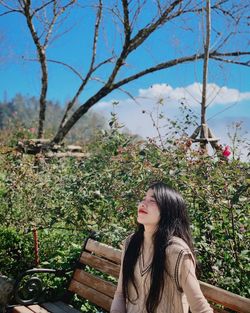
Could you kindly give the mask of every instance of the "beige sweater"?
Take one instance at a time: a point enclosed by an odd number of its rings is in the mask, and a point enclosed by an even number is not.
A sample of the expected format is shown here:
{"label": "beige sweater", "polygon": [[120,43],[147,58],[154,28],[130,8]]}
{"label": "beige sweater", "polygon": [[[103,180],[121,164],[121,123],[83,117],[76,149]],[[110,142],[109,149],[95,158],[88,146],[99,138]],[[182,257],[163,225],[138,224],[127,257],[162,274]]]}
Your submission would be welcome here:
{"label": "beige sweater", "polygon": [[[196,277],[195,270],[195,261],[191,252],[187,244],[181,239],[177,237],[173,237],[171,245],[166,248],[166,264],[169,275],[166,274],[162,299],[157,309],[157,313],[188,313],[190,305],[191,313],[209,313],[213,312],[207,301],[204,297],[200,289],[199,283]],[[140,298],[136,299],[136,293],[132,285],[129,288],[129,294],[133,296],[131,298],[137,300],[132,303],[124,299],[122,289],[122,266],[119,278],[116,292],[112,304],[110,313],[146,313],[145,305],[150,283],[150,260],[147,264],[143,264],[143,258],[141,253],[138,259],[135,269],[135,275],[139,297]]]}

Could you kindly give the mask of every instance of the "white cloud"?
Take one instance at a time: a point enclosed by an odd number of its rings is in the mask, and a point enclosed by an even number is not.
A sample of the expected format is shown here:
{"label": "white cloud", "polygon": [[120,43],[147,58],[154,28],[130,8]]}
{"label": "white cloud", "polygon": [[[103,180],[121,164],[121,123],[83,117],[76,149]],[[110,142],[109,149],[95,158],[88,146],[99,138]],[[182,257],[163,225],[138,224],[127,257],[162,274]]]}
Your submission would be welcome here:
{"label": "white cloud", "polygon": [[[196,82],[192,84],[185,87],[180,87],[174,88],[166,84],[153,84],[150,88],[146,89],[139,89],[138,99],[144,99],[159,100],[160,98],[169,103],[175,103],[178,101],[184,100],[188,105],[195,107],[199,106],[201,101],[202,88],[202,84]],[[219,86],[213,83],[207,84],[207,100],[209,105],[222,104],[226,105],[235,102],[240,102],[244,100],[250,100],[250,92],[241,92],[237,89],[229,88],[225,86]]]}
{"label": "white cloud", "polygon": [[[110,112],[113,111],[117,113],[119,121],[123,124],[133,133],[138,134],[144,138],[157,136],[157,131],[153,124],[152,117],[156,120],[159,113],[163,113],[164,117],[174,119],[178,116],[180,119],[179,102],[185,97],[185,103],[188,103],[199,116],[200,110],[199,100],[201,95],[202,85],[197,83],[188,86],[175,88],[165,84],[155,84],[147,89],[139,89],[138,94],[136,97],[136,102],[130,98],[119,100],[118,99],[99,103],[94,110],[99,110],[108,118]],[[250,110],[248,102],[242,100],[250,100],[250,92],[240,92],[239,90],[226,87],[220,87],[215,84],[209,84],[208,92],[210,101],[213,99],[212,107],[208,109],[208,125],[212,130],[216,137],[220,138],[220,143],[231,144],[227,135],[229,125],[236,121],[243,121],[244,130],[249,133],[245,136],[249,141],[250,131]],[[167,120],[163,119],[158,122],[162,132],[164,132],[163,126]],[[113,108],[112,102],[117,100],[119,104]],[[164,105],[158,105],[159,99],[163,99]],[[188,133],[192,133],[194,129],[191,127]],[[221,110],[221,105],[226,107]],[[235,102],[237,105],[232,107]],[[224,109],[230,108],[229,111]],[[196,98],[198,102],[194,102]],[[146,114],[142,114],[145,110]]]}
{"label": "white cloud", "polygon": [[[152,126],[153,123],[150,115],[156,119],[160,112],[167,118],[175,118],[180,115],[179,106],[181,101],[193,108],[194,113],[199,116],[200,112],[200,102],[202,90],[202,84],[196,82],[185,87],[181,87],[173,88],[172,86],[165,84],[155,84],[146,89],[139,89],[135,101],[129,97],[121,100],[117,99],[101,102],[95,106],[95,110],[101,110],[103,114],[108,115],[112,111],[118,112],[119,120],[123,123],[132,131],[141,135],[148,136],[156,131]],[[250,115],[250,109],[248,103],[244,102],[244,100],[250,100],[250,92],[241,92],[237,89],[229,88],[225,86],[221,87],[213,83],[208,85],[208,103],[210,103],[208,115],[209,124],[212,116],[218,115],[222,117],[220,110],[223,114],[224,110],[221,105],[227,106],[231,109],[225,113],[234,111],[234,116],[235,120],[239,119],[240,115]],[[113,108],[113,102],[115,101],[119,103],[119,105]],[[163,105],[158,105],[159,100],[163,100]],[[144,110],[147,114],[141,114]],[[163,119],[160,123],[166,123]],[[235,109],[232,111],[232,104]],[[237,110],[235,105],[233,104],[237,104]]]}
{"label": "white cloud", "polygon": [[[120,105],[128,107],[131,103],[134,105],[136,104],[143,107],[149,105],[155,104],[161,100],[169,107],[175,108],[178,107],[181,101],[193,108],[200,108],[202,89],[202,84],[195,82],[193,84],[183,87],[178,87],[174,88],[171,86],[164,83],[162,84],[155,84],[150,87],[146,89],[138,89],[138,95],[134,95],[135,102],[130,98],[125,99],[121,100],[117,99],[109,101],[103,101],[98,104],[97,107],[102,108],[106,108],[112,106],[113,101],[119,101]],[[236,89],[231,88],[224,86],[219,86],[214,83],[207,84],[207,103],[210,107],[218,105],[230,105],[234,103],[238,103],[244,101],[250,100],[250,92],[242,92]]]}

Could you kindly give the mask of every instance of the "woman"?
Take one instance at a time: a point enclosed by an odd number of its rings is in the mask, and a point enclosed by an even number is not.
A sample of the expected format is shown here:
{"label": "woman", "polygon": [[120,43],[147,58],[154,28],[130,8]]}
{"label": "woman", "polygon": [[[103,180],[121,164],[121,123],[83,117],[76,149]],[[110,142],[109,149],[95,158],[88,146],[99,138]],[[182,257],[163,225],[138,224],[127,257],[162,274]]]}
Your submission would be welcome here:
{"label": "woman", "polygon": [[204,297],[200,289],[199,283],[195,274],[195,260],[193,254],[193,248],[188,219],[185,203],[181,195],[161,182],[158,182],[151,185],[144,198],[138,206],[138,215],[137,220],[139,224],[138,230],[125,241],[122,257],[122,264],[116,292],[112,304],[110,313],[188,313],[190,307],[192,313],[211,313],[213,311]]}

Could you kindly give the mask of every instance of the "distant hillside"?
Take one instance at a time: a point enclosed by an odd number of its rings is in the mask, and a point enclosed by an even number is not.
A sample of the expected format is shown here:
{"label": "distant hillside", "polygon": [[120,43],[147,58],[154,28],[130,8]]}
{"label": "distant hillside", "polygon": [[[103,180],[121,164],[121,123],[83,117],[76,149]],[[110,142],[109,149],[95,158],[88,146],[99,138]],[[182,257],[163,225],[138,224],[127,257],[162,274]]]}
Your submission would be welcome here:
{"label": "distant hillside", "polygon": [[[21,125],[28,129],[32,129],[35,135],[38,123],[39,109],[39,102],[37,98],[25,96],[18,93],[12,100],[4,102],[0,102],[0,129],[7,129],[16,127],[16,125]],[[78,141],[82,142],[91,140],[97,130],[105,128],[106,122],[105,118],[101,115],[95,112],[89,112],[82,118],[80,120],[70,132],[65,140],[76,143]],[[45,125],[45,137],[51,137],[56,131],[64,113],[64,106],[59,104],[61,103],[49,101],[47,105],[47,109]]]}

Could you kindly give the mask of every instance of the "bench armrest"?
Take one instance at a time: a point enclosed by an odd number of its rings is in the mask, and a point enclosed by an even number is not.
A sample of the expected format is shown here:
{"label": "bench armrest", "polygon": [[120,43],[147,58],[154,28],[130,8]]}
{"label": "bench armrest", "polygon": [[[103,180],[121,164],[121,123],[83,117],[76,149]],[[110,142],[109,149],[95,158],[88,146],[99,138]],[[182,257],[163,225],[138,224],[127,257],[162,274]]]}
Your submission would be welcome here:
{"label": "bench armrest", "polygon": [[35,303],[38,303],[41,296],[46,288],[45,289],[43,285],[43,281],[35,274],[40,274],[42,273],[47,274],[51,274],[59,277],[63,277],[66,273],[71,271],[73,269],[63,270],[59,270],[44,268],[34,268],[26,271],[21,274],[18,278],[15,283],[13,292],[14,300],[17,304],[27,305]]}

